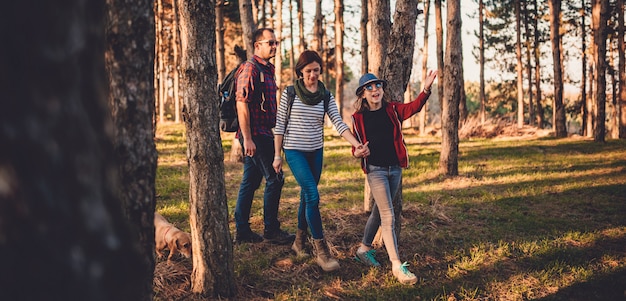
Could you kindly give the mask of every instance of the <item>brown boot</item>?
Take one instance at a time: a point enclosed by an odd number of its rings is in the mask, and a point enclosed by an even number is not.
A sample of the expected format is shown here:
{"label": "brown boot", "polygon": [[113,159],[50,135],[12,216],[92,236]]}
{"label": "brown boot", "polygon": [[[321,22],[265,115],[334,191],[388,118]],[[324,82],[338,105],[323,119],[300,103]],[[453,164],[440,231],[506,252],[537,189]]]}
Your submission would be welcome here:
{"label": "brown boot", "polygon": [[297,229],[296,236],[291,248],[296,254],[299,257],[307,257],[310,255],[309,254],[306,249],[305,244],[307,240],[308,234],[306,230]]}
{"label": "brown boot", "polygon": [[313,239],[313,245],[315,249],[316,257],[316,261],[321,268],[327,272],[334,271],[340,268],[338,261],[334,259],[331,255],[327,244],[324,239]]}

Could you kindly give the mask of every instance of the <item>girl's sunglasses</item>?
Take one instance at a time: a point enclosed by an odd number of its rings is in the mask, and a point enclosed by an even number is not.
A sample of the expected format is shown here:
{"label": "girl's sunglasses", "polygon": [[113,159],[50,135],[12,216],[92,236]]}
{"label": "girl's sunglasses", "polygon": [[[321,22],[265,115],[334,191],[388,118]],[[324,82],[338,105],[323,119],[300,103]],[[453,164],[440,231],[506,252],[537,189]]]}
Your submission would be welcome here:
{"label": "girl's sunglasses", "polygon": [[366,90],[371,91],[376,87],[376,89],[378,89],[382,88],[383,85],[382,82],[378,82],[365,86],[365,88]]}

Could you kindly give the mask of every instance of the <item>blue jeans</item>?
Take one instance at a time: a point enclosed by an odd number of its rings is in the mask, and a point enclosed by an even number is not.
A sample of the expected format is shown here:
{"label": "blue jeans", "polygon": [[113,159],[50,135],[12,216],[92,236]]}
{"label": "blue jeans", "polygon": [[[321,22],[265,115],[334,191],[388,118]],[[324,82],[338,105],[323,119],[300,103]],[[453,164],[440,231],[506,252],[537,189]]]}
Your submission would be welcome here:
{"label": "blue jeans", "polygon": [[365,245],[371,247],[374,238],[380,225],[382,236],[390,261],[399,260],[397,244],[397,238],[394,231],[395,219],[394,210],[392,202],[399,190],[402,179],[402,171],[399,166],[379,167],[381,166],[368,165],[369,171],[367,178],[375,202],[365,227],[364,236],[362,242]]}
{"label": "blue jeans", "polygon": [[310,152],[295,150],[284,149],[286,160],[291,170],[301,189],[300,194],[300,202],[298,212],[298,229],[305,231],[310,228],[313,239],[321,239],[324,237],[319,205],[320,198],[318,189],[318,185],[321,175],[323,159],[323,148]]}
{"label": "blue jeans", "polygon": [[266,182],[264,193],[264,221],[265,233],[278,231],[280,227],[278,216],[279,203],[284,182],[283,175],[275,172],[272,165],[274,154],[274,141],[273,137],[261,136],[254,136],[252,139],[255,144],[257,149],[253,157],[244,156],[243,175],[239,190],[234,216],[238,233],[250,231],[249,220],[252,203],[256,189],[258,189],[263,178],[265,178]]}

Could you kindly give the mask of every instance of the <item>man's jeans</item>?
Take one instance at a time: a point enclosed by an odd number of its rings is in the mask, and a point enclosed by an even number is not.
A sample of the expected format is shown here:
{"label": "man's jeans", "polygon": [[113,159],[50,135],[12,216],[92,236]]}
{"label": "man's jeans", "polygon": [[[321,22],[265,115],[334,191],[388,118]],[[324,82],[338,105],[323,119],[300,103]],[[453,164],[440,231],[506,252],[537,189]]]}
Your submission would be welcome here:
{"label": "man's jeans", "polygon": [[267,181],[264,192],[264,219],[265,233],[277,232],[280,228],[280,223],[278,217],[279,202],[284,181],[282,173],[277,175],[272,166],[274,154],[274,138],[265,136],[256,136],[251,139],[256,145],[256,154],[252,157],[245,156],[243,166],[243,175],[239,190],[235,211],[235,220],[238,233],[243,233],[250,230],[249,221],[252,203],[256,189],[258,189],[263,178]]}
{"label": "man's jeans", "polygon": [[399,191],[401,180],[402,182],[402,171],[399,166],[379,167],[381,166],[368,165],[368,170],[367,179],[375,202],[365,227],[364,236],[362,242],[365,245],[370,247],[378,229],[381,225],[381,233],[390,261],[399,260],[397,245],[397,239],[394,228],[395,224],[395,218],[393,204],[393,199]]}
{"label": "man's jeans", "polygon": [[323,160],[323,149],[321,148],[312,152],[284,149],[286,159],[291,171],[299,185],[301,189],[300,196],[300,203],[298,211],[298,229],[305,230],[310,227],[313,239],[320,239],[324,238],[321,217],[319,209],[319,202],[320,198],[318,189],[318,185],[321,175]]}

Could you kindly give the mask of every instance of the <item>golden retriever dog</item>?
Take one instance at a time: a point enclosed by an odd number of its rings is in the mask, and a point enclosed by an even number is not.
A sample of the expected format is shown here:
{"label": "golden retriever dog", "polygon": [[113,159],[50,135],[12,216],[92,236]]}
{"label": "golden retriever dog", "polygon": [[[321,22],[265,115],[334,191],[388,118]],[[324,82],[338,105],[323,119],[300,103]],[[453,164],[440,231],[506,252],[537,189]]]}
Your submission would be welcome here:
{"label": "golden retriever dog", "polygon": [[167,247],[169,249],[168,264],[174,255],[178,253],[182,254],[185,258],[189,258],[192,252],[191,245],[191,235],[182,231],[169,222],[161,215],[155,212],[154,222],[155,228],[155,234],[156,252],[160,259],[165,255],[161,252]]}

